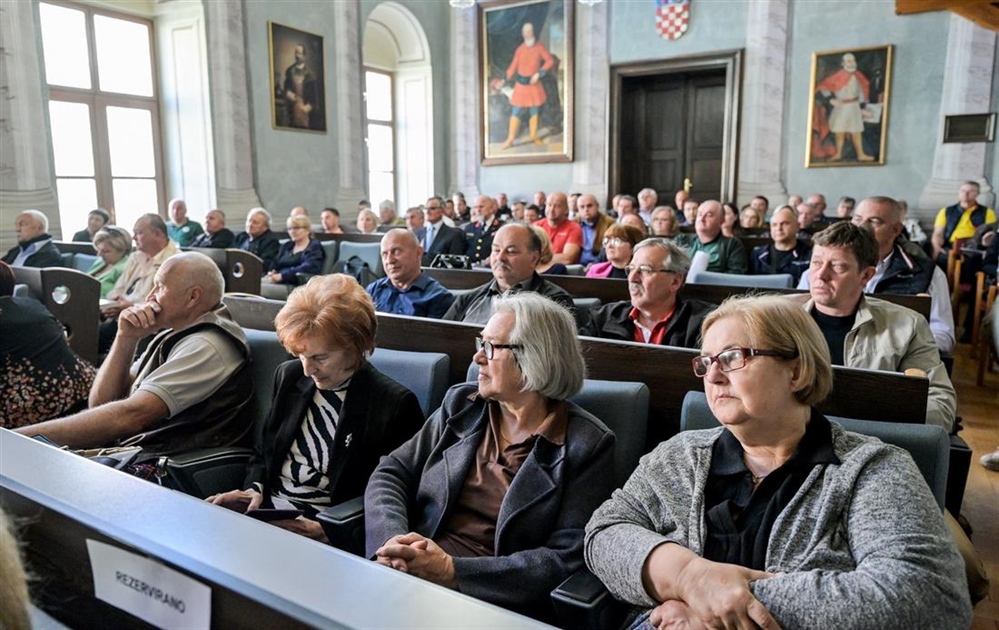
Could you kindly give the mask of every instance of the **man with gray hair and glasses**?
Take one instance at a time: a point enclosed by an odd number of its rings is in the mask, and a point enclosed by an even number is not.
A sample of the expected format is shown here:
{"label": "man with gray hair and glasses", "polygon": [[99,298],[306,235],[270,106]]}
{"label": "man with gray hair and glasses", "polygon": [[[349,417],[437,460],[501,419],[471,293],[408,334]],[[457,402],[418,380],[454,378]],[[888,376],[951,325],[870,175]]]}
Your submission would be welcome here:
{"label": "man with gray hair and glasses", "polygon": [[631,299],[604,305],[592,310],[589,322],[579,330],[581,335],[626,341],[693,348],[698,347],[701,323],[705,316],[715,309],[715,305],[697,300],[684,300],[678,295],[690,268],[690,258],[682,248],[665,238],[648,238],[635,246],[632,261],[626,268]]}

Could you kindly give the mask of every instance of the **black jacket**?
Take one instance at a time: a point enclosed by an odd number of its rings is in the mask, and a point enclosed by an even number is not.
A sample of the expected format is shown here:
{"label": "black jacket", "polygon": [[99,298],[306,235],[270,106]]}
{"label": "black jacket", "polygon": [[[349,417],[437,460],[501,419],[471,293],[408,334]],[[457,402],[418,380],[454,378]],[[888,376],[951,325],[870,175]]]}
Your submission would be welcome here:
{"label": "black jacket", "polygon": [[[434,258],[439,254],[452,255],[464,255],[466,250],[465,237],[462,231],[448,226],[442,222],[439,227],[430,248],[424,252],[422,263],[423,266],[430,266]],[[426,225],[423,230],[429,229],[429,225]]]}
{"label": "black jacket", "polygon": [[[423,426],[424,417],[416,395],[366,362],[354,375],[348,387],[331,451],[329,476],[331,505],[335,505],[362,495],[372,472],[381,458],[406,441]],[[244,488],[260,483],[264,487],[265,503],[269,504],[270,492],[277,484],[282,466],[301,427],[306,410],[316,391],[315,383],[304,374],[301,364],[297,359],[280,364],[275,374],[273,403],[267,419],[255,444],[255,452],[248,467]]]}
{"label": "black jacket", "polygon": [[[682,300],[677,296],[677,305],[673,316],[669,322],[661,345],[691,348],[699,348],[701,324],[706,315],[715,309],[716,305],[698,300]],[[634,341],[635,323],[628,316],[632,308],[630,301],[621,301],[601,306],[591,311],[589,322],[580,331],[580,335],[625,341]]]}
{"label": "black jacket", "polygon": [[[50,267],[57,267],[63,265],[61,254],[57,247],[51,241],[46,243],[39,249],[27,257],[21,266],[41,268]],[[2,260],[11,265],[20,252],[22,247],[26,247],[31,244],[36,242],[48,240],[52,238],[50,234],[43,234],[24,243],[20,243],[9,250]]]}
{"label": "black jacket", "polygon": [[222,249],[232,247],[235,240],[235,235],[227,228],[223,228],[214,234],[207,233],[207,231],[200,235],[191,243],[191,247],[208,248],[218,248]]}
{"label": "black jacket", "polygon": [[[503,294],[496,281],[492,280],[476,289],[458,296],[442,319],[452,321],[464,321],[470,307],[481,300]],[[511,289],[511,292],[528,291],[539,293],[566,308],[575,315],[575,307],[572,297],[562,288],[542,278],[536,271],[528,281],[520,283]]]}
{"label": "black jacket", "polygon": [[263,262],[263,268],[267,269],[277,256],[280,248],[280,239],[274,232],[268,230],[259,237],[251,241],[248,233],[244,232],[239,233],[235,238],[234,247],[248,251],[259,257]]}

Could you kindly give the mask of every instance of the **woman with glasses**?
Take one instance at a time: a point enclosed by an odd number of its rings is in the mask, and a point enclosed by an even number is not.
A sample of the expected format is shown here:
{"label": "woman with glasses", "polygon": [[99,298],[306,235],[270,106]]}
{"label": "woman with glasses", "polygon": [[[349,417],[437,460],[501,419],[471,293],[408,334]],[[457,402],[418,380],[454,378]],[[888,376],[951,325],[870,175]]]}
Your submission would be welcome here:
{"label": "woman with glasses", "polygon": [[624,268],[632,261],[634,247],[647,236],[643,231],[633,226],[625,224],[614,224],[607,228],[603,241],[603,251],[607,261],[595,263],[586,271],[586,277],[627,279],[628,275]]}
{"label": "woman with glasses", "polygon": [[495,310],[476,343],[477,381],[451,387],[442,406],[413,438],[380,462],[365,491],[366,554],[383,564],[461,592],[536,618],[552,620],[549,592],[582,566],[583,525],[611,489],[614,436],[600,421],[567,399],[582,388],[585,369],[571,314],[561,306],[537,294],[526,292],[496,299]]}
{"label": "woman with glasses", "polygon": [[832,390],[832,374],[828,349],[816,324],[797,304],[779,296],[730,298],[704,320],[701,356],[692,359],[694,374],[703,377],[708,403],[721,428],[683,432],[647,455],[622,489],[596,511],[586,528],[586,562],[616,597],[646,609],[634,626],[653,627],[797,628],[820,627],[866,628],[967,627],[972,617],[963,564],[933,496],[908,453],[867,436],[847,432],[812,409]]}
{"label": "woman with glasses", "polygon": [[312,238],[312,231],[310,219],[305,216],[297,216],[288,218],[286,225],[290,240],[282,244],[277,256],[267,268],[263,279],[265,283],[292,285],[298,285],[298,273],[314,275],[320,272],[325,256],[324,251],[319,241]]}

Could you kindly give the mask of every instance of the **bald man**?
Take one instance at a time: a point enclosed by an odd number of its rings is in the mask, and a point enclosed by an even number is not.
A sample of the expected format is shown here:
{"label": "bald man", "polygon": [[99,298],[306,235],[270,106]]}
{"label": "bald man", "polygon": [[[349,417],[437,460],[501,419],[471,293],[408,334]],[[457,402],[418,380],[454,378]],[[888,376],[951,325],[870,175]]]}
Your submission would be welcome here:
{"label": "bald man", "polygon": [[569,219],[569,209],[567,195],[562,192],[554,192],[547,198],[546,217],[534,223],[547,233],[551,242],[554,262],[569,265],[578,263],[581,255],[583,242],[583,235],[580,225]]}
{"label": "bald man", "polygon": [[[190,252],[171,256],[156,272],[153,287],[144,303],[130,306],[120,313],[117,335],[90,391],[88,409],[74,415],[25,427],[18,431],[29,436],[41,434],[59,444],[75,448],[91,448],[124,445],[142,446],[141,462],[155,463],[155,458],[205,447],[240,445],[250,439],[251,425],[239,412],[252,395],[248,345],[242,330],[231,318],[221,300],[225,281],[214,262],[200,253]],[[156,334],[137,361],[134,355],[141,339]]]}
{"label": "bald man", "polygon": [[15,221],[14,227],[17,234],[18,245],[8,251],[2,260],[13,266],[35,267],[40,268],[58,266],[62,266],[62,259],[59,250],[52,242],[52,237],[48,232],[48,219],[41,211],[31,209],[21,212]]}

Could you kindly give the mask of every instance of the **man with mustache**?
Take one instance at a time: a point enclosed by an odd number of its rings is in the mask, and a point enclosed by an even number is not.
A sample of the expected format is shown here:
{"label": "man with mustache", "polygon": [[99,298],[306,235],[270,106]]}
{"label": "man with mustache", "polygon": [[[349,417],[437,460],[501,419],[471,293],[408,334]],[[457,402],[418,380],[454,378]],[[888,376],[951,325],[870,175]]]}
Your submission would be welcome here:
{"label": "man with mustache", "polygon": [[678,294],[683,285],[691,263],[689,257],[682,248],[665,238],[647,238],[635,246],[632,261],[626,268],[631,300],[607,304],[592,310],[587,324],[580,329],[581,335],[626,341],[693,348],[698,348],[702,319],[717,306],[697,300],[682,300]]}
{"label": "man with mustache", "polygon": [[457,298],[443,318],[445,320],[484,324],[492,317],[494,298],[503,294],[530,291],[536,292],[564,306],[573,313],[574,307],[571,296],[561,288],[542,278],[535,270],[541,256],[541,240],[528,226],[521,224],[507,224],[497,231],[492,242],[490,262],[494,279],[482,286]]}

